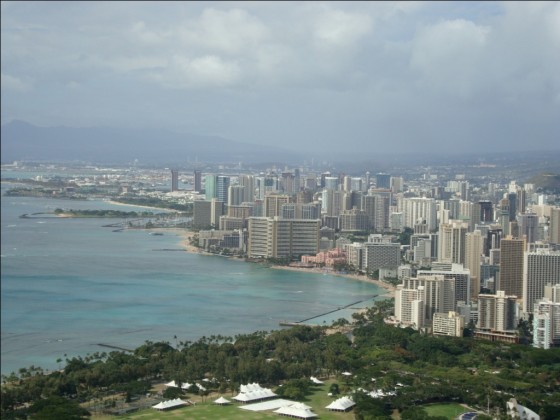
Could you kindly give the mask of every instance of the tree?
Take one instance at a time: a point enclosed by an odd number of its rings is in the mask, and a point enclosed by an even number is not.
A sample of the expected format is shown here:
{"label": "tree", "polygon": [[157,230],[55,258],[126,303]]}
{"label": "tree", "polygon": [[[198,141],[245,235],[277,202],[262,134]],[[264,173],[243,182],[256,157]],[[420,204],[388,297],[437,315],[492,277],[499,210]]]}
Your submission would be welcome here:
{"label": "tree", "polygon": [[31,419],[44,420],[57,420],[61,419],[70,420],[81,420],[89,417],[92,415],[84,408],[80,407],[78,403],[59,396],[51,396],[51,397],[38,401],[32,405],[29,411]]}

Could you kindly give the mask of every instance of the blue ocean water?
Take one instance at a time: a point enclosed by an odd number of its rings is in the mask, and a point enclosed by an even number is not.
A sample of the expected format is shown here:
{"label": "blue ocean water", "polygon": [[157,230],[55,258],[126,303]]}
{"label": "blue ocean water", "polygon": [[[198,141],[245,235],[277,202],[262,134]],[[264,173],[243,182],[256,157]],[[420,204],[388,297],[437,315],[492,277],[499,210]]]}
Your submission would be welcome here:
{"label": "blue ocean water", "polygon": [[[229,335],[281,328],[277,324],[282,320],[299,321],[358,301],[369,300],[360,305],[371,304],[372,296],[384,294],[383,290],[371,284],[340,277],[270,269],[257,265],[218,257],[163,250],[181,248],[181,238],[175,234],[149,235],[147,231],[133,230],[118,232],[103,226],[111,222],[107,219],[36,218],[26,219],[19,218],[20,214],[52,211],[56,208],[138,210],[137,207],[118,206],[102,201],[74,201],[51,199],[1,196],[1,373],[5,374],[33,365],[52,370],[59,367],[56,359],[108,350],[99,343],[132,349],[148,340],[184,341],[215,334]],[[329,322],[342,316],[349,317],[351,310],[341,310],[327,316],[314,319],[315,323]],[[2,184],[2,193],[10,185]]]}

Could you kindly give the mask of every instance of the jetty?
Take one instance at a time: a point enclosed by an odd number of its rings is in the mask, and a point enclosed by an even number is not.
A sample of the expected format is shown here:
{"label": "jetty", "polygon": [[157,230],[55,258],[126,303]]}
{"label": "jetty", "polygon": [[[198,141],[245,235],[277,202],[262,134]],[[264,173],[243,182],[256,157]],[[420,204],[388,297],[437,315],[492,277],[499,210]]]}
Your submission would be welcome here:
{"label": "jetty", "polygon": [[98,346],[100,346],[117,350],[129,352],[133,353],[134,351],[134,350],[126,348],[108,344],[101,343],[97,343]]}
{"label": "jetty", "polygon": [[330,314],[343,309],[347,309],[353,306],[374,298],[379,295],[373,295],[372,297],[351,303],[347,305],[340,307],[334,309],[321,314],[310,317],[300,321],[291,321],[283,320],[279,322],[279,326],[291,326],[310,325],[305,323],[317,318]]}

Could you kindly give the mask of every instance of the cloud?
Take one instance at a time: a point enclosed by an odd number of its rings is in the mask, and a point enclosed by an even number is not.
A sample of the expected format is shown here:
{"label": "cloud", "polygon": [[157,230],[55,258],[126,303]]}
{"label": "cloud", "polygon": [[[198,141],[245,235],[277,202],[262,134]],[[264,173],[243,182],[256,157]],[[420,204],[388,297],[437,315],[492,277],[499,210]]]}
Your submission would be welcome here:
{"label": "cloud", "polygon": [[[538,123],[543,144],[559,138],[560,90],[560,2],[413,2],[297,2],[293,3],[227,2],[73,2],[66,8],[55,2],[13,2],[3,9],[1,31],[2,99],[11,102],[13,118],[59,125],[110,123],[159,127],[168,125],[203,133],[219,131],[223,136],[257,142],[277,142],[299,148],[304,147],[303,139],[320,140],[324,148],[368,149],[371,138],[392,140],[379,143],[376,148],[419,149],[424,145],[442,146],[461,136],[464,143],[487,136],[494,140],[481,143],[483,147],[497,147],[507,138],[510,144],[523,145],[521,133]],[[58,111],[54,114],[50,104],[57,103]]]}
{"label": "cloud", "polygon": [[24,81],[17,77],[12,76],[1,72],[1,81],[2,89],[5,89],[17,92],[30,92],[33,88],[33,84]]}

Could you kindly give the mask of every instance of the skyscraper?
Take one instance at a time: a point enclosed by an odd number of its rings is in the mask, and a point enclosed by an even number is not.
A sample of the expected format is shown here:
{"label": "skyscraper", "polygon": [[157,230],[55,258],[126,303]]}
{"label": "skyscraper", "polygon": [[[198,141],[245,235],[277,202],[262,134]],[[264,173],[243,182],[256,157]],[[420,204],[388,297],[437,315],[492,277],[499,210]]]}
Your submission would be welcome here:
{"label": "skyscraper", "polygon": [[466,244],[465,267],[469,269],[471,276],[471,299],[476,300],[480,291],[480,280],[481,257],[483,250],[483,237],[478,229],[473,232],[466,234]]}
{"label": "skyscraper", "polygon": [[504,291],[506,295],[513,295],[520,299],[523,297],[523,284],[524,262],[524,254],[526,247],[526,243],[524,239],[514,238],[509,236],[502,239],[500,243],[500,268],[498,285],[496,289]]}
{"label": "skyscraper", "polygon": [[194,170],[194,191],[196,192],[200,192],[202,189],[202,174],[200,170]]}
{"label": "skyscraper", "polygon": [[217,176],[216,183],[216,194],[215,198],[224,203],[227,203],[228,199],[228,190],[230,183],[230,177],[221,175]]}
{"label": "skyscraper", "polygon": [[172,170],[171,171],[171,191],[174,192],[179,190],[178,183],[178,170],[174,169]]}
{"label": "skyscraper", "polygon": [[555,244],[560,244],[560,207],[556,207],[551,209],[549,233],[550,243]]}
{"label": "skyscraper", "polygon": [[376,188],[379,189],[390,189],[391,187],[390,181],[391,177],[391,175],[382,173],[378,173],[376,176]]}
{"label": "skyscraper", "polygon": [[539,249],[533,252],[526,252],[524,260],[523,293],[523,308],[524,312],[532,312],[536,301],[544,297],[545,293],[545,286],[548,284],[560,284],[560,251],[553,251],[546,248],[544,249]]}
{"label": "skyscraper", "polygon": [[538,234],[539,220],[537,215],[533,213],[524,213],[518,215],[519,237],[525,237],[527,243],[534,243],[539,239]]}
{"label": "skyscraper", "polygon": [[464,264],[465,260],[466,234],[468,230],[468,223],[453,221],[450,223],[441,223],[439,229],[439,239],[438,260],[442,262]]}

